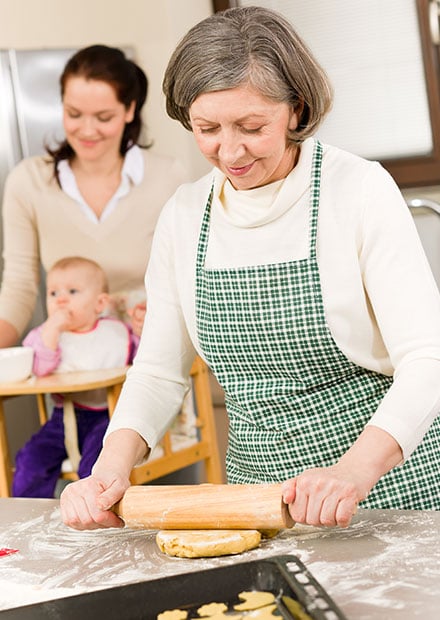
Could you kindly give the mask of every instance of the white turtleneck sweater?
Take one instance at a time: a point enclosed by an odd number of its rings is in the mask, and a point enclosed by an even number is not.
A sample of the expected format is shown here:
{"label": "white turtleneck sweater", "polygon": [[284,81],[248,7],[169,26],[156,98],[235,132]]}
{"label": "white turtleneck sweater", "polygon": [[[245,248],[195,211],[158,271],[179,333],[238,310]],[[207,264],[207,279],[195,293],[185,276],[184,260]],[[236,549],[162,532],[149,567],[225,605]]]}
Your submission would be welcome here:
{"label": "white turtleneck sweater", "polygon": [[[440,296],[409,210],[394,181],[381,166],[324,144],[317,243],[317,253],[326,318],[335,341],[343,353],[357,365],[394,377],[394,381],[369,423],[385,430],[398,440],[406,459],[416,447],[440,409]],[[309,196],[313,138],[302,145],[298,164],[284,181],[250,191],[235,191],[217,169],[195,183],[181,186],[163,209],[156,231],[146,281],[148,296],[148,313],[138,354],[125,384],[108,432],[121,428],[132,428],[141,434],[152,449],[170,424],[181,403],[194,353],[201,353],[197,339],[195,308],[195,264],[201,222],[212,183],[214,190],[206,268],[220,268],[299,260],[307,256],[309,245]]]}

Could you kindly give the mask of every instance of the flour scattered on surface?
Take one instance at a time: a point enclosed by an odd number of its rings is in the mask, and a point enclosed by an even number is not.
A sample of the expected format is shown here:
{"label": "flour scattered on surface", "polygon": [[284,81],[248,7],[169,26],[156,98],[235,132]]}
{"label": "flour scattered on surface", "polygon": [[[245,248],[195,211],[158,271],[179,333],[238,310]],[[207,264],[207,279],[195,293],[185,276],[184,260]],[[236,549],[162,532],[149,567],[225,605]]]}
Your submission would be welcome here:
{"label": "flour scattered on surface", "polygon": [[271,556],[292,554],[298,557],[349,618],[369,620],[373,617],[382,617],[388,620],[424,617],[425,609],[438,609],[440,597],[440,546],[438,542],[438,522],[433,513],[360,511],[348,529],[299,526],[283,531],[273,538],[263,539],[259,548],[240,555],[215,558],[189,559],[168,557],[161,553],[155,543],[156,532],[124,528],[118,529],[78,532],[63,525],[58,506],[54,501],[53,508],[32,512],[29,519],[17,519],[0,530],[0,548],[18,549],[18,553],[0,557],[0,610],[80,594],[85,592],[217,567],[233,563],[264,559]]}
{"label": "flour scattered on surface", "polygon": [[[376,521],[361,520],[346,530],[335,529],[322,533],[322,542],[325,546],[325,538],[334,548],[337,544],[340,554],[337,568],[335,562],[313,561],[313,554],[307,562],[308,568],[325,589],[330,592],[335,601],[345,605],[345,613],[350,617],[350,608],[354,611],[359,603],[365,605],[365,615],[353,613],[357,620],[369,620],[374,610],[382,609],[387,618],[399,618],[399,610],[407,609],[409,600],[423,600],[428,604],[440,604],[440,585],[433,589],[432,582],[440,584],[440,546],[438,542],[438,523],[429,512],[417,514],[417,521],[414,520],[414,513],[396,513],[392,525],[388,519]],[[424,616],[425,605],[415,607],[410,617]],[[419,536],[422,528],[425,535]],[[427,558],[432,558],[427,567]],[[429,570],[431,579],[426,579]]]}

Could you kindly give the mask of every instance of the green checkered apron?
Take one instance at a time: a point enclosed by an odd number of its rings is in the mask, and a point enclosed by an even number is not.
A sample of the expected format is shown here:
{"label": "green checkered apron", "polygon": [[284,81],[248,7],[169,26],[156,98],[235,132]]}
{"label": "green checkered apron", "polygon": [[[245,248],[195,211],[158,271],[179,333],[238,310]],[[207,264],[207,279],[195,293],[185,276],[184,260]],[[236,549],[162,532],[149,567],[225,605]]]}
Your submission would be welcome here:
{"label": "green checkered apron", "polygon": [[[208,241],[212,190],[207,203],[198,244],[196,284],[196,310],[198,339],[205,358],[224,391],[230,427],[226,462],[228,481],[232,483],[280,482],[295,476],[307,468],[331,466],[351,446],[375,411],[392,383],[392,378],[360,367],[345,357],[334,341],[325,319],[316,250],[322,152],[322,146],[316,141],[312,166],[310,211],[309,258],[291,262],[224,269],[204,269]],[[440,419],[438,417],[422,443],[404,465],[393,470],[380,480],[361,506],[371,508],[439,509]]]}

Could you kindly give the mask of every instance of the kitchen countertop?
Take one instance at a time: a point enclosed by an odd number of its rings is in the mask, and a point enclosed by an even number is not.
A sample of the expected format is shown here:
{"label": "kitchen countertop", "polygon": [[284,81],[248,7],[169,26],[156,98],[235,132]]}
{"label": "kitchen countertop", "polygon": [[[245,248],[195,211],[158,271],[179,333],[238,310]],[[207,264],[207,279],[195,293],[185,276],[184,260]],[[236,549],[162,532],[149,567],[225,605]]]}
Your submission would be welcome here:
{"label": "kitchen countertop", "polygon": [[158,550],[155,541],[155,532],[130,529],[99,530],[92,532],[77,532],[61,524],[58,500],[0,499],[0,548],[18,549],[17,553],[0,557],[0,611],[25,605],[100,589],[252,560],[258,560],[274,555],[293,554],[300,559],[350,620],[389,620],[438,619],[440,606],[440,512],[428,511],[360,510],[348,529],[297,526],[263,542],[259,548],[237,556],[206,559],[184,559],[167,557]]}

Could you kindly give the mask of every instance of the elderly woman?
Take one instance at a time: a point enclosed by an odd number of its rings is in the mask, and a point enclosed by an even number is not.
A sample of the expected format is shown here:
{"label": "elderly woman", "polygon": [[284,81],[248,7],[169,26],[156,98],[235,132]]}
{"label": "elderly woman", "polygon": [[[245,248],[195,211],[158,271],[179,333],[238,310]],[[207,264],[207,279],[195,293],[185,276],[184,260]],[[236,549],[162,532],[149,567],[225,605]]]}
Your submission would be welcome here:
{"label": "elderly woman", "polygon": [[161,213],[146,279],[149,308],[138,355],[128,378],[91,477],[68,486],[60,499],[64,522],[78,529],[123,525],[109,509],[126,491],[132,466],[148,455],[172,421],[185,393],[188,373],[196,352],[205,359],[224,390],[230,424],[227,466],[229,483],[283,482],[283,499],[296,523],[347,526],[358,504],[371,508],[440,509],[438,474],[440,444],[440,298],[410,214],[395,183],[380,165],[320,143],[313,136],[331,104],[331,89],[324,73],[287,21],[275,12],[256,7],[231,9],[208,18],[191,29],[173,53],[163,80],[168,113],[192,132],[203,155],[214,165],[213,171],[195,183],[180,187]]}

